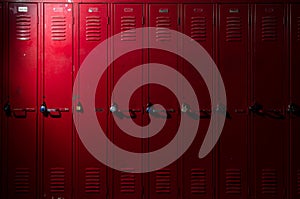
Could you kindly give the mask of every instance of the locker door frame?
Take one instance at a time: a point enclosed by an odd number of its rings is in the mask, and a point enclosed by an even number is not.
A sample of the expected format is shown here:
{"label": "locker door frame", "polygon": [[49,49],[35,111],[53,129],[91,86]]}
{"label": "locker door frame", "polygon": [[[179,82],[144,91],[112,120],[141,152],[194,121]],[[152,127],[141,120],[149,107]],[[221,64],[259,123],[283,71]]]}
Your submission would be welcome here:
{"label": "locker door frame", "polygon": [[[166,194],[165,197],[169,197],[175,195],[176,195],[176,198],[180,198],[182,193],[181,194],[182,171],[182,159],[180,158],[171,164],[161,169],[145,174],[146,184],[145,192],[146,198],[151,199],[158,195],[164,196],[164,193],[160,193],[152,192],[152,189],[155,190],[155,185],[150,183],[155,182],[150,180],[154,177],[155,173],[160,171],[171,166],[177,169],[176,170],[175,176],[172,175],[173,170],[169,169],[170,171],[170,193]],[[176,20],[174,23],[177,25],[173,26],[177,28],[173,30],[181,32],[182,30],[182,21],[181,23],[182,15],[182,5],[177,2],[171,1],[164,3],[157,2],[153,1],[155,2],[150,2],[146,4],[147,15],[146,20],[148,24],[146,25],[151,26],[151,20],[157,20],[151,16],[151,6],[156,6],[161,5],[162,7],[166,6],[176,6]],[[148,103],[151,102],[151,94],[150,90],[153,89],[151,85],[147,85],[147,89],[148,93],[146,93],[144,99],[146,103],[144,109],[145,111]],[[176,120],[176,127],[179,123],[178,116],[178,112],[179,108],[175,107],[163,107],[167,109],[171,108],[175,110],[175,113],[170,113],[172,116],[172,120]],[[150,139],[145,139],[146,151],[149,152],[150,147],[151,149]],[[148,49],[148,56],[147,63],[151,62],[151,53]],[[177,58],[176,69],[174,70],[179,70],[180,68],[179,58]],[[172,189],[173,183],[177,183],[174,186],[175,190]],[[175,178],[176,182],[171,181]],[[163,128],[165,128],[167,121],[166,122]],[[160,131],[157,135],[162,133]],[[164,147],[162,145],[159,149]],[[147,71],[149,75],[149,70],[147,70]],[[149,114],[146,111],[145,114]],[[172,16],[171,14],[167,16]],[[157,139],[154,140],[157,142]],[[152,185],[154,188],[151,188]],[[168,120],[170,119],[165,119]]]}
{"label": "locker door frame", "polygon": [[[109,11],[109,4],[100,2],[96,3],[86,2],[88,3],[74,3],[74,11],[75,21],[74,34],[74,38],[78,38],[74,43],[74,55],[75,65],[74,78],[77,75],[80,68],[81,62],[85,59],[81,59],[80,47],[81,45],[80,41],[81,33],[80,29],[81,25],[81,10],[85,8],[85,6],[97,7],[104,6],[106,7],[106,15],[107,19],[105,19],[107,29],[106,32],[106,38],[108,38],[110,34],[110,28],[109,19],[110,15]],[[79,194],[80,178],[80,165],[79,167],[80,161],[79,162],[80,154],[80,149],[85,146],[82,144],[78,135],[75,127],[73,127],[75,136],[74,149],[74,171],[73,175],[74,183],[75,191],[74,189],[75,198],[81,199]],[[94,194],[92,193],[90,197],[95,198],[96,196],[101,197],[101,192],[105,192],[106,198],[109,193],[108,170],[108,168],[104,165],[103,167],[101,164],[101,168],[104,168],[105,176],[105,182],[102,182],[106,184],[101,186],[101,180],[100,183],[100,193]],[[105,114],[107,119],[107,115],[108,107],[106,103],[105,107],[101,107],[104,111],[100,114]],[[88,154],[89,158],[95,158],[90,154]],[[90,193],[85,193],[87,198]],[[105,127],[107,132],[107,121]],[[98,162],[98,165],[103,163]],[[102,169],[100,172],[100,176],[102,175],[101,173]],[[105,186],[106,190],[103,190]],[[93,48],[88,50],[91,51]],[[107,92],[108,87],[105,91]],[[101,41],[97,43],[101,43]],[[83,193],[80,194],[83,195]],[[85,179],[80,179],[83,180]]]}
{"label": "locker door frame", "polygon": [[[198,156],[199,150],[202,143],[199,141],[203,141],[205,131],[199,129],[205,127],[207,131],[207,129],[211,118],[207,118],[204,115],[204,118],[200,118],[200,123],[196,137],[189,149],[184,153],[180,159],[181,163],[181,173],[180,192],[182,198],[196,198],[201,197],[210,199],[214,198],[215,192],[215,171],[214,167],[215,161],[215,148],[204,158],[201,161]],[[191,9],[187,9],[191,6],[195,6],[195,8],[203,9],[204,10],[199,12],[210,13],[212,14],[199,14],[200,17],[205,16],[207,23],[206,28],[207,34],[212,36],[207,36],[206,40],[200,41],[195,41],[204,47],[208,53],[215,62],[216,64],[215,56],[216,30],[216,5],[212,3],[196,3],[190,4],[184,3],[186,4],[182,4],[181,13],[181,27],[182,33],[186,34],[191,37],[191,33],[189,33],[189,27],[185,27],[192,22],[187,22],[192,19],[186,17],[195,15],[186,13],[194,11]],[[191,185],[192,176],[190,169],[202,169],[195,172],[203,172],[205,169],[204,173],[196,173],[197,179],[193,181],[205,180],[206,184],[202,185],[199,189],[205,187],[205,193],[186,193],[192,189],[190,189]],[[200,93],[204,91],[205,103],[201,102],[201,96],[198,100],[199,104],[199,108],[205,110],[210,110],[212,106],[206,104],[207,100],[211,101],[208,90],[195,90]],[[184,76],[188,71],[185,70],[185,66],[190,63],[184,63],[180,60],[180,65],[178,69]],[[191,165],[187,166],[188,155],[195,156],[197,162],[193,163],[193,159],[190,159]],[[190,96],[185,96],[184,91],[179,91],[180,93],[182,92],[185,99]],[[199,113],[192,107],[190,107],[192,112]],[[199,136],[200,132],[202,135],[201,140]],[[209,44],[204,46],[200,43]],[[196,80],[193,80],[193,87]],[[205,83],[202,79],[200,83]],[[186,114],[181,112],[180,114],[182,115]],[[206,85],[204,85],[204,89],[206,89]],[[207,96],[210,99],[206,99]],[[185,176],[189,174],[189,177]],[[205,122],[205,125],[202,124]],[[196,89],[195,87],[192,89]],[[208,168],[210,164],[210,168]],[[193,148],[194,150],[190,149]]]}
{"label": "locker door frame", "polygon": [[[256,166],[257,162],[256,155],[260,151],[257,151],[256,144],[256,138],[255,121],[260,121],[263,117],[259,116],[259,114],[252,113],[249,118],[250,122],[250,131],[251,133],[250,140],[249,153],[250,155],[251,169],[247,172],[254,177],[249,179],[250,195],[257,197],[257,195],[264,195],[264,197],[287,197],[288,181],[288,167],[285,163],[277,172],[277,195],[265,194],[261,193],[261,181],[257,181],[261,178],[262,172],[258,177],[258,170]],[[281,6],[282,15],[283,19],[279,19],[279,25],[282,25],[282,38],[283,47],[284,51],[282,61],[286,69],[288,65],[288,50],[287,17],[287,8],[286,4],[280,2],[270,3],[267,2],[262,4],[258,3],[253,3],[251,7],[252,12],[251,23],[252,30],[251,39],[251,79],[251,103],[249,109],[249,113],[251,112],[250,107],[257,101],[255,91],[254,89],[258,87],[255,83],[255,73],[257,57],[256,47],[260,41],[259,42],[258,37],[263,37],[258,35],[257,28],[259,23],[261,23],[257,21],[260,20],[257,16],[258,12],[257,11],[257,6]],[[265,117],[265,120],[273,120],[273,122],[280,121],[283,123],[282,125],[285,130],[289,132],[289,126],[288,126],[286,110],[285,106],[287,102],[289,96],[287,91],[285,91],[286,95],[279,98],[283,99],[279,107],[274,108],[278,108],[284,119],[273,119],[268,116]],[[283,135],[284,139],[285,140],[281,140],[282,146],[284,150],[281,155],[284,163],[288,162],[288,137]],[[288,91],[288,71],[285,69],[283,76],[285,78],[283,84]],[[280,190],[282,190],[283,196],[279,195],[280,194]],[[268,104],[261,104],[264,106],[268,107]],[[261,96],[261,93],[257,94]],[[275,168],[271,166],[270,168]],[[282,185],[281,187],[280,182]]]}
{"label": "locker door frame", "polygon": [[[75,152],[74,145],[74,127],[72,115],[71,117],[72,123],[68,124],[71,127],[70,132],[71,140],[69,140],[70,152],[72,157],[70,157],[70,167],[71,171],[64,169],[64,192],[59,192],[51,193],[51,190],[44,187],[50,187],[49,183],[45,181],[50,179],[50,170],[46,172],[45,165],[45,129],[45,121],[51,119],[52,121],[60,118],[51,118],[51,116],[46,117],[43,113],[40,113],[40,124],[39,128],[41,133],[40,140],[40,155],[41,159],[40,164],[40,181],[41,185],[40,192],[40,196],[49,198],[50,196],[59,197],[74,197],[74,188],[75,184],[74,177],[74,172],[75,168],[74,159]],[[46,67],[45,68],[46,62],[46,36],[51,34],[45,33],[46,27],[46,19],[47,15],[46,13],[47,5],[53,6],[58,5],[56,6],[66,5],[70,6],[71,10],[71,24],[70,22],[71,42],[70,53],[72,57],[72,79],[72,87],[74,82],[75,66],[76,62],[75,61],[74,48],[75,22],[74,17],[75,3],[63,2],[46,1],[40,4],[41,8],[41,17],[43,22],[39,24],[41,24],[41,58],[40,83],[40,87],[39,91],[40,93],[39,98],[40,102],[39,107],[44,102],[50,101],[48,96],[45,100],[45,83],[46,79],[45,75]],[[61,116],[63,119],[64,114],[72,114],[72,100],[70,95],[70,105],[69,110],[65,113],[62,111]],[[64,109],[66,107],[46,107],[49,108],[60,108]],[[47,14],[50,16],[55,12],[52,12]],[[50,37],[47,41],[51,41]],[[67,22],[66,25],[70,25]],[[57,106],[57,104],[54,105]],[[49,123],[49,121],[46,122]]]}
{"label": "locker door frame", "polygon": [[[34,168],[29,175],[28,182],[33,181],[33,184],[29,183],[28,188],[28,193],[33,195],[37,198],[38,190],[38,160],[36,159],[38,151],[37,141],[38,139],[38,131],[37,126],[38,122],[38,115],[36,107],[38,102],[38,97],[37,93],[38,85],[38,72],[39,68],[38,57],[39,53],[38,51],[39,31],[38,24],[39,8],[37,2],[5,2],[5,10],[4,14],[5,18],[5,29],[8,31],[5,31],[4,35],[6,39],[4,43],[5,49],[4,61],[5,61],[3,72],[4,77],[3,80],[4,84],[7,83],[4,88],[3,97],[3,101],[5,98],[5,103],[12,101],[9,100],[11,79],[10,78],[10,44],[10,36],[13,38],[15,37],[10,35],[10,7],[11,5],[29,7],[29,6],[34,7],[35,12],[33,14],[29,14],[35,19],[31,22],[31,26],[35,27],[34,33],[36,46],[33,46],[32,49],[35,53],[33,58],[35,65],[35,70],[30,74],[34,75],[35,87],[33,87],[34,99],[34,104],[30,107],[23,107],[18,104],[12,103],[13,108],[30,109],[35,109],[33,110],[20,110],[20,115],[13,113],[15,111],[13,109],[9,120],[8,116],[4,117],[3,125],[5,123],[4,131],[6,134],[3,133],[4,141],[3,142],[4,151],[3,164],[5,164],[4,169],[5,175],[5,183],[6,185],[5,192],[7,198],[11,194],[19,194],[14,191],[13,193],[9,192],[9,184],[10,180],[8,171],[9,153],[8,155],[9,147],[9,135],[6,133],[9,133],[9,127],[12,119],[21,121],[23,119],[16,119],[24,117],[26,120],[29,115],[35,119],[33,122],[32,129],[34,129],[34,144],[29,146],[34,147],[34,154],[32,154],[34,158],[33,162]],[[24,41],[23,40],[27,41],[27,38],[22,38],[18,40]],[[28,13],[28,9],[23,11],[24,13]],[[30,187],[31,184],[34,187]],[[24,53],[24,58],[26,55]],[[14,168],[10,168],[13,170]],[[26,197],[26,195],[23,196]]]}
{"label": "locker door frame", "polygon": [[[109,193],[109,197],[116,198],[116,195],[120,197],[121,198],[131,198],[136,195],[140,195],[141,198],[144,197],[144,185],[145,187],[144,175],[141,173],[128,173],[129,175],[133,175],[135,180],[134,183],[136,193],[132,193],[126,192],[122,192],[117,188],[121,188],[118,183],[122,175],[122,172],[108,168],[108,178],[112,180],[109,183],[109,189],[111,190]],[[117,15],[115,10],[119,7],[120,8],[124,8],[131,5],[142,9],[136,12],[141,12],[141,19],[140,19],[136,19],[136,26],[140,28],[145,27],[145,22],[146,4],[138,1],[130,1],[132,2],[124,1],[119,1],[108,4],[110,5],[110,30],[111,36],[121,33],[122,31],[117,29],[115,23],[122,14]],[[121,79],[116,79],[114,75],[114,71],[117,65],[114,61],[109,67],[108,74],[108,102],[109,108],[112,104],[110,103],[118,103],[112,95],[113,88],[117,83],[117,81]],[[117,128],[114,126],[118,125],[114,121],[114,117],[112,112],[108,111],[108,135],[111,141],[115,142],[115,132],[117,132],[116,134],[120,136],[122,129],[117,126]],[[140,98],[141,103],[133,107],[133,109],[137,109],[135,121],[142,122],[143,118],[143,95],[144,95],[143,91],[138,91],[141,92],[137,95],[142,98]],[[114,58],[114,41],[112,40],[110,44],[109,61],[110,63]],[[145,59],[145,53],[143,49],[141,53],[143,57],[140,61],[144,63]],[[143,142],[139,140],[138,144],[140,145],[140,150],[143,151]],[[118,107],[121,109],[120,113],[123,114],[122,110],[130,108],[132,107]],[[140,180],[141,184],[136,183]],[[108,150],[114,151],[113,148]],[[141,24],[138,23],[141,20]],[[126,117],[125,120],[129,120]],[[127,115],[126,111],[124,114]],[[126,74],[125,72],[122,76]],[[122,132],[123,134],[127,132]],[[115,191],[119,193],[116,194]],[[136,53],[140,53],[139,51]]]}
{"label": "locker door frame", "polygon": [[[221,194],[227,198],[241,197],[245,196],[246,198],[248,194],[248,183],[249,157],[249,151],[248,147],[249,143],[249,121],[248,108],[250,93],[250,86],[249,77],[251,67],[250,62],[251,58],[249,52],[250,48],[251,34],[250,22],[251,10],[251,6],[247,3],[243,4],[239,2],[232,4],[229,3],[219,4],[218,9],[218,23],[219,35],[224,37],[218,39],[218,61],[221,72],[226,70],[226,66],[222,65],[220,60],[221,48],[221,42],[223,45],[226,43],[219,40],[225,40],[226,34],[226,30],[224,27],[223,33],[225,34],[220,35],[221,25],[221,8],[222,6],[226,8],[224,11],[228,9],[242,9],[247,13],[237,15],[241,17],[245,16],[243,19],[243,25],[240,31],[246,33],[241,37],[245,37],[243,42],[246,47],[242,49],[245,50],[243,56],[245,56],[245,65],[241,65],[238,67],[245,67],[245,70],[240,69],[240,73],[242,71],[245,78],[243,84],[245,87],[245,96],[243,96],[243,100],[244,106],[239,106],[242,104],[232,104],[229,98],[228,99],[229,95],[227,95],[227,110],[230,116],[233,116],[233,118],[226,118],[227,122],[234,122],[232,119],[239,117],[243,117],[243,125],[245,128],[244,130],[239,128],[241,130],[240,133],[244,133],[243,139],[243,143],[245,144],[243,148],[244,152],[243,153],[245,157],[241,160],[240,165],[238,165],[241,170],[240,177],[240,194],[233,194],[229,195],[221,191],[226,189],[225,179],[226,173],[224,176],[220,175],[224,170],[217,169],[218,177],[217,190],[222,190],[215,194],[220,196]],[[218,165],[215,167],[219,167],[222,162],[222,151],[221,147],[222,143],[222,135],[218,147],[218,159],[217,157]],[[224,128],[230,131],[228,127],[226,122]],[[233,40],[231,44],[238,45]],[[227,89],[234,89],[232,88],[227,85]],[[235,121],[235,126],[240,124]],[[223,136],[226,136],[226,132],[224,132]],[[223,25],[226,21],[224,18]],[[225,188],[221,189],[222,185]],[[234,159],[237,161],[237,158]],[[246,29],[245,31],[242,29]],[[223,80],[226,81],[226,79]]]}
{"label": "locker door frame", "polygon": [[[289,75],[290,81],[290,87],[289,106],[293,103],[298,107],[300,102],[299,96],[294,96],[296,91],[296,87],[300,86],[293,86],[299,81],[295,75],[295,72],[299,73],[299,69],[295,71],[296,65],[300,63],[299,58],[294,61],[295,54],[295,50],[300,49],[299,40],[294,42],[299,33],[295,32],[294,26],[296,23],[299,27],[299,23],[296,18],[299,18],[300,16],[296,11],[300,11],[300,5],[298,0],[297,4],[295,0],[288,4],[288,13],[289,17],[288,21],[289,27],[288,33],[289,39],[289,58],[290,64],[289,62],[290,71]],[[290,157],[289,167],[290,171],[289,176],[289,183],[288,181],[289,187],[288,193],[289,198],[300,198],[299,193],[299,188],[300,168],[299,159],[297,163],[296,159],[299,147],[299,140],[294,138],[300,137],[296,135],[300,133],[296,131],[296,130],[300,129],[298,121],[299,121],[299,114],[297,113],[290,112],[289,107],[286,111],[290,113],[289,114],[290,135],[289,140],[289,159]],[[298,125],[297,129],[293,130],[295,125]],[[294,46],[294,43],[298,43]]]}

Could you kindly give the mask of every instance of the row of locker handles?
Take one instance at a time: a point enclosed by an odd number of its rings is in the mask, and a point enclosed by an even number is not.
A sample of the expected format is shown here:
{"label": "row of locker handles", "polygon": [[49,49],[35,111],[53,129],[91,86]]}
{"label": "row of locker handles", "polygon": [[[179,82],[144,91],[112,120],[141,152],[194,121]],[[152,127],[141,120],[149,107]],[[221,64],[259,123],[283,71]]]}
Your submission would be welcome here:
{"label": "row of locker handles", "polygon": [[[236,109],[233,111],[237,114],[243,114],[252,113],[256,114],[260,116],[265,116],[276,119],[285,119],[285,111],[278,109],[270,109],[266,110],[260,103],[255,103],[249,107],[248,111],[244,109]],[[187,104],[181,104],[180,112],[184,113],[190,116],[195,119],[210,118],[212,111],[210,110],[203,109],[196,111],[191,109],[191,107]],[[12,108],[9,102],[5,104],[3,109],[7,117],[14,115],[16,117],[26,117],[27,112],[35,112],[36,108]],[[40,105],[40,112],[45,116],[49,116],[57,117],[61,116],[62,112],[69,112],[69,108],[48,108],[45,102]],[[113,103],[109,108],[110,112],[118,116],[123,117],[136,117],[136,112],[142,112],[142,110],[136,109],[130,109],[126,111],[125,110],[120,110],[117,104]],[[177,109],[169,109],[163,110],[155,109],[152,103],[148,103],[146,107],[145,112],[154,116],[160,117],[163,116],[170,116],[171,113],[175,113]],[[286,112],[300,117],[300,106],[294,103],[292,103],[287,106]],[[227,118],[231,118],[231,114],[227,111],[225,111],[225,107],[223,105],[219,105],[213,110],[217,113],[225,114]],[[83,107],[79,101],[75,109],[76,112],[83,112]],[[102,112],[105,110],[101,108],[96,108],[95,111],[98,112]],[[130,115],[125,115],[125,112],[126,112]]]}

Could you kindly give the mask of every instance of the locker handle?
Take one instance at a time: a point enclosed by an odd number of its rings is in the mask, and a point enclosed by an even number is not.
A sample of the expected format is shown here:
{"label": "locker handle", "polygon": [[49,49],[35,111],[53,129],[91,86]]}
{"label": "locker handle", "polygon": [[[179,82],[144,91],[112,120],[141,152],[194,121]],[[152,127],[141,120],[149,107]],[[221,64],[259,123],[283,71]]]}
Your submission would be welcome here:
{"label": "locker handle", "polygon": [[69,108],[49,108],[48,107],[47,112],[51,113],[49,112],[69,112]]}
{"label": "locker handle", "polygon": [[176,112],[175,109],[160,110],[156,109],[153,108],[153,105],[147,105],[146,110],[147,113],[172,113]]}
{"label": "locker handle", "polygon": [[15,108],[11,110],[14,112],[35,112],[35,108]]}
{"label": "locker handle", "polygon": [[279,109],[270,109],[264,110],[263,106],[261,104],[255,103],[253,105],[249,107],[249,110],[254,113],[261,116],[267,116],[274,119],[284,119],[285,117],[281,110]]}

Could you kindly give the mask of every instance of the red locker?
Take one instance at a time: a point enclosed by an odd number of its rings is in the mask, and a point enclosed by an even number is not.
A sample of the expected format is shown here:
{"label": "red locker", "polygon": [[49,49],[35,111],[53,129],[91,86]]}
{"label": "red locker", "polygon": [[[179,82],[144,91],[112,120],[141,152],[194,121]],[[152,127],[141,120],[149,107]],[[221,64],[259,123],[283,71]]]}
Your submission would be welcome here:
{"label": "red locker", "polygon": [[[182,112],[182,117],[187,117],[193,120],[201,120],[199,125],[197,135],[192,145],[184,155],[183,158],[183,179],[182,184],[183,188],[182,193],[184,198],[205,198],[209,199],[213,198],[213,153],[211,153],[203,159],[199,159],[198,155],[201,144],[207,132],[210,119],[210,115],[211,105],[209,93],[205,83],[200,75],[196,75],[198,72],[188,63],[184,61],[181,69],[182,73],[193,87],[197,95],[200,110],[196,110],[196,107],[192,107],[190,100],[194,97],[188,95],[185,90],[186,86],[184,84],[182,89],[183,95],[183,99],[184,103],[181,108],[189,107],[187,112]],[[213,42],[214,38],[213,23],[213,4],[187,4],[183,6],[183,33],[189,36],[201,44],[212,57],[213,55]],[[187,129],[186,131],[187,135],[189,132]]]}
{"label": "red locker", "polygon": [[254,46],[253,69],[253,105],[250,106],[250,111],[252,111],[253,133],[253,141],[252,146],[254,158],[254,166],[253,164],[255,179],[255,196],[258,198],[281,198],[285,197],[286,191],[287,163],[287,150],[288,124],[284,112],[288,96],[288,87],[287,76],[288,68],[286,64],[286,60],[285,29],[285,8],[283,4],[255,4],[254,21],[256,22],[254,25]]}
{"label": "red locker", "polygon": [[[136,51],[130,52],[118,58],[112,63],[110,73],[110,83],[111,87],[109,95],[110,108],[111,112],[109,115],[110,119],[111,139],[114,144],[129,151],[140,153],[142,152],[142,139],[137,138],[127,135],[127,132],[123,132],[116,123],[116,120],[132,120],[141,126],[142,120],[142,89],[138,89],[131,98],[129,108],[122,98],[124,96],[120,93],[112,94],[113,89],[122,76],[126,74],[129,70],[142,64],[143,64],[143,50],[138,50]],[[121,44],[130,46],[133,42],[142,48],[143,41],[141,35],[137,35],[134,29],[143,27],[144,6],[141,4],[115,4],[113,7],[113,20],[112,31],[113,35],[121,33]],[[143,190],[142,174],[137,174],[122,172],[114,170],[112,173],[113,184],[112,185],[112,197],[115,198],[121,199],[142,198]],[[132,171],[135,169],[125,165],[121,168],[125,171]],[[142,73],[136,77],[139,84],[142,85]],[[118,47],[114,44],[120,41],[114,41],[113,48],[113,52],[118,51]]]}
{"label": "red locker", "polygon": [[290,132],[291,132],[290,139],[290,196],[289,198],[298,199],[300,198],[300,162],[299,158],[300,146],[300,134],[299,136],[300,128],[300,117],[299,119],[300,113],[300,96],[299,92],[300,88],[300,83],[299,76],[300,72],[299,68],[300,60],[299,54],[300,48],[300,4],[290,4],[290,25],[291,23],[290,32],[290,77],[291,95],[290,104],[288,108],[290,115],[290,123],[291,127]]}
{"label": "red locker", "polygon": [[36,171],[37,167],[37,160],[36,162],[37,150],[36,144],[37,138],[37,113],[36,109],[37,105],[37,44],[38,35],[37,24],[37,4],[15,3],[10,3],[8,8],[9,10],[9,27],[8,29],[9,33],[8,44],[9,46],[7,72],[8,70],[8,77],[4,83],[7,88],[8,92],[5,98],[4,110],[6,115],[6,127],[5,131],[7,159],[5,161],[7,168],[7,194],[7,198],[36,198],[37,175]]}
{"label": "red locker", "polygon": [[[148,151],[153,151],[157,150],[165,146],[173,137],[177,133],[178,125],[178,114],[179,106],[175,96],[167,89],[161,86],[153,84],[150,84],[148,94],[148,107],[152,104],[161,104],[165,109],[167,113],[161,113],[161,115],[167,116],[165,125],[159,133],[149,139]],[[149,26],[157,28],[155,41],[165,45],[169,45],[174,42],[177,42],[177,38],[171,38],[168,29],[177,30],[179,29],[179,21],[178,4],[149,4]],[[158,199],[165,198],[172,198],[174,199],[179,197],[179,193],[178,189],[180,181],[178,178],[179,177],[180,165],[178,160],[170,165],[162,169],[149,173],[149,193],[147,193],[149,197]],[[149,52],[149,63],[157,63],[164,64],[178,70],[178,60],[177,56],[166,51],[151,49]],[[151,82],[151,78],[160,75],[160,74],[149,72],[148,78]],[[178,81],[174,78],[174,84]],[[160,112],[160,110],[156,110],[156,112]],[[160,115],[154,117],[162,117]]]}
{"label": "red locker", "polygon": [[247,4],[223,4],[219,6],[219,23],[218,60],[220,71],[226,87],[226,94],[228,103],[227,108],[228,115],[219,144],[218,183],[219,189],[218,193],[222,199],[247,198],[247,155],[248,115],[248,106],[247,108],[248,92],[248,42],[250,38],[248,34],[249,20],[248,18],[249,14],[249,8]]}
{"label": "red locker", "polygon": [[[79,64],[81,64],[92,49],[107,38],[108,34],[108,28],[107,30],[108,23],[107,19],[108,13],[107,4],[79,4],[79,11]],[[86,198],[92,199],[95,198],[105,198],[107,193],[107,172],[106,166],[102,164],[90,154],[79,139],[77,143],[78,151],[77,161],[78,169],[76,177],[78,183],[76,186],[77,192],[76,199]],[[103,89],[98,91],[95,102],[96,102],[96,108],[98,119],[105,132],[107,131],[107,124],[106,120],[107,116],[107,98],[102,96],[107,96],[107,74],[101,79],[99,84],[104,84]],[[81,107],[79,103],[77,109]],[[81,111],[80,109],[76,111]]]}
{"label": "red locker", "polygon": [[73,15],[72,4],[49,4],[44,4],[44,55],[43,78],[43,102],[39,109],[44,115],[42,123],[43,135],[43,184],[43,193],[44,198],[59,198],[70,199],[72,196],[72,144],[73,140],[72,127],[73,129],[71,108],[72,104],[72,87],[73,65],[72,47],[73,43]]}

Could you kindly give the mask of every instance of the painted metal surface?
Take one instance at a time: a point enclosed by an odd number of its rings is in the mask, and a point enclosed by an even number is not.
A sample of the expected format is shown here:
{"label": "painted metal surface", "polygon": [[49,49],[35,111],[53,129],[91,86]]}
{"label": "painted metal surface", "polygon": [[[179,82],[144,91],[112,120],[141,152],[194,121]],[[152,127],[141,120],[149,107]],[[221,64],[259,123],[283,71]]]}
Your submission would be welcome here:
{"label": "painted metal surface", "polygon": [[[108,37],[108,22],[107,18],[108,14],[108,9],[107,4],[79,4],[79,47],[79,64],[81,64],[92,49]],[[92,156],[87,150],[78,137],[77,148],[78,152],[76,164],[78,165],[78,172],[76,173],[77,183],[76,188],[78,192],[76,198],[106,198],[108,186],[107,179],[107,168]],[[98,89],[97,95],[95,100],[96,104],[95,110],[100,124],[105,130],[107,133],[107,126],[106,122],[107,114],[107,75],[100,80],[99,84],[102,84],[101,89]],[[85,111],[81,104],[76,104],[75,111],[80,112]]]}
{"label": "painted metal surface", "polygon": [[[179,69],[182,73],[189,81],[198,95],[198,99],[200,110],[196,110],[196,108],[191,106],[192,102],[190,102],[192,96],[189,96],[185,90],[186,85],[182,85],[179,89],[182,94],[183,100],[185,104],[181,104],[181,111],[182,117],[187,117],[193,120],[199,121],[200,125],[194,142],[187,152],[184,155],[182,159],[183,165],[182,198],[213,198],[213,181],[214,183],[213,174],[213,152],[203,159],[199,159],[198,154],[201,144],[207,131],[210,120],[211,108],[211,104],[209,94],[205,83],[200,75],[198,75],[193,66],[182,59],[183,64]],[[183,6],[183,32],[195,40],[213,57],[213,42],[214,38],[213,23],[213,4],[188,4]],[[185,133],[189,133],[188,126]],[[188,49],[183,48],[183,50],[188,52]],[[188,108],[185,113],[184,108]]]}
{"label": "painted metal surface", "polygon": [[36,143],[37,137],[37,112],[36,108],[37,104],[37,38],[38,32],[37,27],[37,4],[21,3],[9,3],[9,41],[8,64],[7,68],[8,74],[7,82],[3,83],[8,87],[8,92],[5,98],[4,110],[6,117],[6,122],[5,136],[7,140],[6,147],[6,152],[8,153],[7,166],[7,198],[32,198],[36,197],[37,183],[37,163],[36,159],[37,151]]}
{"label": "painted metal surface", "polygon": [[247,198],[247,169],[248,145],[247,141],[248,129],[248,97],[249,89],[248,85],[249,69],[248,67],[249,59],[248,51],[249,47],[248,42],[250,38],[249,31],[249,8],[247,4],[224,4],[219,6],[219,19],[218,62],[222,77],[225,80],[228,104],[227,111],[227,119],[220,142],[219,149],[219,162],[218,166],[219,173],[218,180],[220,198]]}
{"label": "painted metal surface", "polygon": [[[131,69],[144,63],[143,56],[143,50],[136,50],[138,51],[131,52],[116,59],[113,54],[111,58],[115,59],[111,67],[110,76],[109,75],[111,88],[109,93],[110,113],[109,113],[111,121],[110,129],[112,135],[110,139],[113,140],[114,144],[122,148],[132,152],[141,153],[143,149],[142,143],[142,139],[140,139],[130,136],[116,125],[117,120],[132,120],[137,124],[142,125],[142,106],[143,108],[142,100],[142,89],[138,89],[131,98],[129,106],[126,104],[121,93],[112,94],[115,86],[122,76],[128,72]],[[130,46],[131,43],[135,43],[142,48],[143,41],[141,35],[137,35],[133,29],[143,27],[144,5],[140,4],[116,4],[112,6],[113,12],[113,16],[112,33],[115,34],[121,33],[121,42],[126,45]],[[112,170],[112,197],[115,198],[125,199],[134,198],[141,198],[143,193],[143,183],[142,174],[125,173],[127,171],[131,171],[134,169],[126,165],[122,165],[125,172]],[[141,74],[135,78],[137,78],[139,83],[142,84],[143,79]],[[112,44],[113,52],[119,47]],[[112,108],[117,109],[114,112]],[[120,92],[127,92],[125,90]]]}
{"label": "painted metal surface", "polygon": [[254,158],[254,163],[253,167],[255,176],[255,195],[259,198],[282,198],[286,193],[286,187],[287,165],[282,163],[287,161],[287,141],[288,123],[284,111],[288,96],[288,68],[286,64],[285,35],[285,7],[279,4],[267,5],[269,4],[259,4],[255,6],[255,23],[253,32],[254,36],[253,81],[253,104],[250,109],[253,113],[253,143],[252,147]]}
{"label": "painted metal surface", "polygon": [[300,83],[299,76],[300,72],[299,68],[300,60],[298,53],[300,49],[300,13],[299,15],[300,8],[299,4],[292,4],[290,7],[290,53],[290,61],[291,66],[290,71],[290,86],[291,86],[290,90],[291,94],[290,98],[290,102],[288,110],[290,117],[290,128],[291,126],[290,133],[291,131],[290,138],[290,196],[288,197],[297,199],[300,198],[300,164],[299,157],[300,145],[299,143],[300,137],[299,133],[300,129],[300,118],[299,120],[300,112],[299,106],[300,104],[300,93],[299,95]]}
{"label": "painted metal surface", "polygon": [[[72,90],[73,60],[72,52],[73,44],[73,8],[72,4],[44,4],[44,51],[43,80],[43,103],[40,108],[44,115],[42,123],[43,131],[43,181],[44,185],[43,190],[43,197],[51,199],[51,197],[68,199],[72,197],[72,168],[73,170],[72,161],[73,156],[72,149],[73,136],[72,125]],[[47,107],[42,107],[44,105]]]}
{"label": "painted metal surface", "polygon": [[[166,112],[161,112],[157,110],[158,114],[154,117],[167,117],[166,122],[164,126],[159,133],[149,139],[148,151],[154,151],[162,147],[171,140],[177,131],[178,125],[178,114],[179,106],[175,96],[167,89],[158,85],[150,84],[148,88],[148,105],[155,104],[161,104],[166,110]],[[168,33],[168,29],[179,30],[179,18],[178,5],[174,4],[149,4],[149,14],[148,16],[149,26],[156,27],[157,31],[156,36],[156,42],[160,42],[165,45],[169,45],[173,42],[177,42],[177,38],[171,38]],[[179,177],[178,171],[180,171],[180,166],[179,161],[173,163],[165,168],[156,171],[149,174],[149,198],[179,198],[178,186],[179,182],[178,176]],[[149,63],[159,63],[167,65],[175,69],[178,69],[178,59],[176,55],[171,54],[168,52],[155,49],[151,49],[149,52]],[[151,76],[160,74],[149,72],[149,81],[151,81]],[[176,84],[178,80],[174,79],[174,84]]]}

